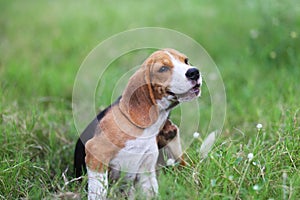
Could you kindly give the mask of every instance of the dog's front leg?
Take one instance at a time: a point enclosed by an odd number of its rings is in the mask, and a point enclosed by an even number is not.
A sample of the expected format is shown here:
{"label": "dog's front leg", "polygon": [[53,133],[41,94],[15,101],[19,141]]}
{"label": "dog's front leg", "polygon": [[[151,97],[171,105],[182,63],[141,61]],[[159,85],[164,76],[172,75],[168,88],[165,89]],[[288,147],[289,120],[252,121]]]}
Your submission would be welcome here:
{"label": "dog's front leg", "polygon": [[155,169],[156,163],[158,156],[158,149],[157,151],[147,155],[144,159],[139,169],[140,173],[137,174],[136,182],[135,187],[136,185],[137,190],[142,192],[142,196],[147,198],[145,199],[151,199],[156,196],[158,195],[158,184],[156,176],[156,171]]}
{"label": "dog's front leg", "polygon": [[156,176],[156,172],[154,171],[150,172],[148,172],[142,173],[137,176],[138,181],[137,186],[138,186],[137,189],[141,192],[143,197],[146,197],[146,199],[151,199],[156,196],[158,195],[158,184]]}
{"label": "dog's front leg", "polygon": [[157,163],[157,167],[166,166],[167,164],[167,160],[169,159],[173,159],[180,163],[183,167],[185,165],[185,161],[183,159],[183,153],[181,145],[179,128],[168,119],[163,128],[159,133],[157,137],[157,142],[159,150],[159,157]]}
{"label": "dog's front leg", "polygon": [[107,171],[103,172],[105,173],[96,172],[98,171],[94,171],[90,170],[87,166],[88,180],[88,199],[91,200],[99,200],[106,199],[108,184],[108,178]]}

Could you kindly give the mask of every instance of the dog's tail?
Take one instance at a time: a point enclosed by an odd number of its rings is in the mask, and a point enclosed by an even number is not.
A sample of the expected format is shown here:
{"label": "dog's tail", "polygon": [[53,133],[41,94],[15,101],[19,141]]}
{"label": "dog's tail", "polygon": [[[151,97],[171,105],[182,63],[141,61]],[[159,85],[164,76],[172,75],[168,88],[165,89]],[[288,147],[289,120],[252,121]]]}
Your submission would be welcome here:
{"label": "dog's tail", "polygon": [[80,137],[77,141],[75,148],[74,157],[74,169],[75,177],[77,178],[86,173],[86,169],[85,158],[86,154],[85,153],[85,146],[86,142],[94,136],[96,127],[98,122],[97,118],[95,118],[87,127],[84,131],[80,136]]}
{"label": "dog's tail", "polygon": [[74,157],[74,168],[75,176],[76,178],[80,177],[83,173],[86,173],[85,156],[85,147],[83,143],[80,138],[77,141],[75,148]]}

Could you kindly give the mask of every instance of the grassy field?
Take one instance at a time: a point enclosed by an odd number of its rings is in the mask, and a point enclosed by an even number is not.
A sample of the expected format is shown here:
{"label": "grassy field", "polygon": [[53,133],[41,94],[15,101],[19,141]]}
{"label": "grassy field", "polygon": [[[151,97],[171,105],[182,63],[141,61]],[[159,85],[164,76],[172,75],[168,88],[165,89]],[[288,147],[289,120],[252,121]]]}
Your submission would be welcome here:
{"label": "grassy field", "polygon": [[[116,33],[133,28],[154,26],[174,29],[192,37],[205,48],[214,60],[220,71],[226,88],[227,102],[226,119],[222,135],[217,141],[207,159],[201,161],[197,152],[203,139],[195,140],[187,151],[187,161],[190,165],[183,169],[169,168],[159,176],[160,194],[159,199],[300,199],[300,91],[299,87],[300,69],[300,6],[296,0],[238,1],[158,1],[122,1],[115,3],[108,1],[20,1],[12,1],[0,0],[0,145],[0,199],[46,199],[80,197],[85,199],[85,180],[80,184],[75,181],[68,183],[73,178],[72,169],[73,150],[77,136],[72,114],[72,89],[77,70],[87,54],[100,42]],[[102,98],[97,106],[102,109],[110,103],[110,98]],[[209,95],[204,86],[203,97],[199,101],[209,100]],[[110,91],[106,90],[102,95],[110,97]],[[262,123],[262,129],[255,128],[258,123]],[[247,158],[252,152],[253,158]]]}

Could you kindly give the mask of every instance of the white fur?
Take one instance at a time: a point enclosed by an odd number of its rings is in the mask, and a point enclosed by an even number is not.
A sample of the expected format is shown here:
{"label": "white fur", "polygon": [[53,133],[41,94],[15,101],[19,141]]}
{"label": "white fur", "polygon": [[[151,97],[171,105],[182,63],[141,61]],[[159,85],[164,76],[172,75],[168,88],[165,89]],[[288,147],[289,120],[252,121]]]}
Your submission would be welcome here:
{"label": "white fur", "polygon": [[87,166],[88,180],[88,199],[90,200],[94,200],[98,199],[99,200],[104,199],[106,198],[108,183],[107,170],[105,173],[101,173],[90,170]]}
{"label": "white fur", "polygon": [[172,62],[174,67],[173,70],[172,81],[171,79],[170,87],[171,91],[176,94],[181,94],[186,92],[193,87],[193,85],[191,81],[189,81],[185,75],[188,69],[192,67],[183,63],[182,63],[174,58],[170,53],[166,51],[166,54],[168,54]]}
{"label": "white fur", "polygon": [[125,147],[120,150],[113,160],[111,160],[110,165],[115,170],[122,171],[127,173],[126,178],[132,181],[137,179],[136,187],[140,188],[144,193],[146,197],[151,197],[158,193],[158,186],[155,169],[159,153],[158,150],[156,138],[159,132],[159,130],[165,122],[167,118],[169,113],[166,111],[161,111],[157,121],[152,125],[144,130],[142,135],[136,139],[127,141]]}
{"label": "white fur", "polygon": [[[181,62],[173,57],[169,52],[165,51],[166,54],[169,55],[174,67],[173,69],[173,73],[170,85],[170,91],[176,94],[183,94],[189,91],[195,84],[192,83],[192,81],[188,80],[185,74],[190,68],[196,68],[193,66],[191,66]],[[202,78],[200,74],[200,77],[197,83],[200,84],[202,84]]]}
{"label": "white fur", "polygon": [[172,103],[172,101],[174,97],[171,95],[170,95],[166,97],[161,98],[163,99],[157,100],[157,104],[160,109],[163,110],[167,109]]}
{"label": "white fur", "polygon": [[[114,166],[121,167],[121,170],[131,173],[138,173],[149,172],[155,168],[158,152],[158,148],[156,143],[156,137],[159,132],[160,127],[164,124],[169,113],[164,111],[160,113],[157,121],[151,126],[145,129],[144,130],[141,136],[133,140],[127,141],[125,147],[121,149],[115,157],[110,163]],[[142,166],[143,162],[145,162],[145,158],[150,159],[154,159],[151,166]]]}

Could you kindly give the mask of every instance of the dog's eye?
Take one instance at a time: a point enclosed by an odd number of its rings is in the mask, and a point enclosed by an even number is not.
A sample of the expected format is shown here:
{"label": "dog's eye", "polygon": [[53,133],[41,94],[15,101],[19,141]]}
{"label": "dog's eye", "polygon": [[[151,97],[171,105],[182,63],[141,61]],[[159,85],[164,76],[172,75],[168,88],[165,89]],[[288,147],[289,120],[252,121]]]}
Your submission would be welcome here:
{"label": "dog's eye", "polygon": [[167,72],[166,71],[170,70],[170,67],[166,66],[163,66],[157,71],[161,73],[163,72]]}
{"label": "dog's eye", "polygon": [[185,58],[184,61],[185,64],[189,65],[189,59],[187,58]]}

